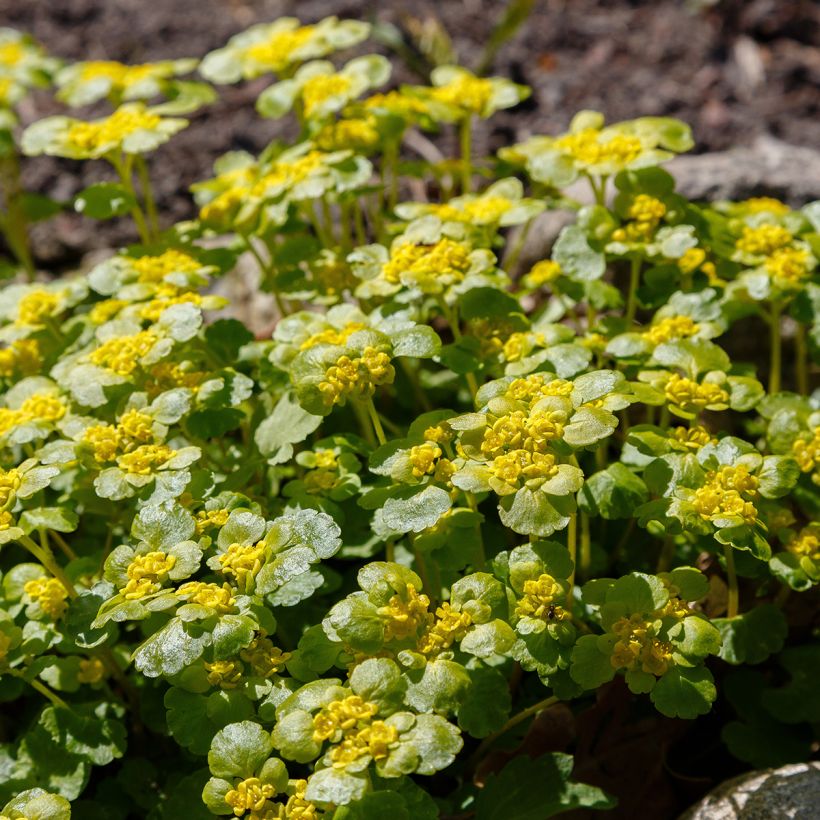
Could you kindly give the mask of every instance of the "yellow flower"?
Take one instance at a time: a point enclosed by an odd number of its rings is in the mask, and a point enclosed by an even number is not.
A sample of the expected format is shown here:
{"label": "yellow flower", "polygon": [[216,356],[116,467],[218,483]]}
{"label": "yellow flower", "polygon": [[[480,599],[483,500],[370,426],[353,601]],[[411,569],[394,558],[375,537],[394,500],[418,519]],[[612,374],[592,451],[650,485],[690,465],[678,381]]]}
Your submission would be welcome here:
{"label": "yellow flower", "polygon": [[562,607],[555,604],[555,599],[563,599],[565,595],[563,588],[552,576],[543,572],[537,579],[530,579],[524,582],[523,595],[516,605],[515,613],[518,618],[529,617],[546,621],[561,621],[569,616]]}
{"label": "yellow flower", "polygon": [[755,256],[767,256],[788,245],[793,241],[793,234],[782,226],[769,223],[765,223],[756,227],[744,226],[741,237],[736,241],[735,246],[738,251]]}
{"label": "yellow flower", "polygon": [[518,401],[530,403],[539,400],[545,396],[560,396],[567,397],[574,391],[572,382],[562,379],[555,379],[547,380],[543,374],[536,373],[522,378],[513,379],[505,393],[506,397]]}
{"label": "yellow flower", "polygon": [[10,529],[14,524],[14,518],[10,511],[4,510],[0,512],[0,531],[4,531]]}
{"label": "yellow flower", "polygon": [[102,661],[98,658],[82,658],[79,663],[79,667],[77,675],[77,681],[82,684],[95,684],[100,682],[105,676],[105,667]]}
{"label": "yellow flower", "polygon": [[519,449],[496,457],[487,465],[494,480],[490,482],[495,492],[502,495],[511,494],[523,486],[535,489],[541,486],[544,482],[558,473],[558,467],[552,454],[535,452]]}
{"label": "yellow flower", "polygon": [[552,260],[541,260],[535,264],[527,274],[523,277],[523,284],[528,288],[534,289],[542,287],[551,283],[558,279],[562,274],[562,270],[560,264]]}
{"label": "yellow flower", "polygon": [[[307,784],[307,780],[298,780],[294,782],[295,793],[289,797],[285,807],[285,820],[318,820],[318,816],[316,807],[305,799]],[[271,820],[282,820],[281,816],[277,815]]]}
{"label": "yellow flower", "polygon": [[329,99],[336,96],[345,96],[352,85],[352,78],[340,73],[332,74],[319,74],[306,80],[302,87],[301,92],[305,116],[309,118]]}
{"label": "yellow flower", "polygon": [[306,473],[303,480],[305,489],[309,494],[319,494],[327,491],[333,488],[337,482],[337,476],[335,472],[327,469],[315,469]]}
{"label": "yellow flower", "polygon": [[19,409],[21,416],[26,420],[35,420],[52,422],[60,420],[67,411],[67,406],[61,398],[51,393],[35,393],[24,400]]}
{"label": "yellow flower", "polygon": [[43,289],[36,289],[29,292],[19,300],[17,311],[17,324],[38,327],[44,325],[47,320],[59,314],[62,306],[62,300],[59,293]]}
{"label": "yellow flower", "polygon": [[120,593],[128,600],[137,600],[153,594],[159,591],[176,563],[176,557],[160,551],[152,551],[142,555],[135,556],[127,568],[126,573],[128,580],[125,586],[120,589]]}
{"label": "yellow flower", "polygon": [[408,453],[408,459],[412,468],[412,475],[416,478],[422,478],[423,476],[432,474],[435,470],[436,462],[442,455],[442,451],[437,445],[427,442],[423,443],[425,444],[413,446]]}
{"label": "yellow flower", "polygon": [[799,558],[806,558],[815,563],[820,563],[820,523],[813,522],[800,530],[786,545],[787,550]]}
{"label": "yellow flower", "polygon": [[532,452],[543,450],[547,443],[562,436],[564,415],[559,412],[546,413],[542,412],[529,416],[522,411],[514,411],[493,420],[485,429],[480,447],[482,454],[489,458],[495,458],[503,455],[511,450],[526,450]]}
{"label": "yellow flower", "polygon": [[746,465],[741,464],[736,466],[724,466],[718,471],[708,474],[707,480],[714,482],[717,486],[727,491],[735,491],[741,495],[754,498],[758,495],[759,479],[751,473]]}
{"label": "yellow flower", "polygon": [[244,52],[245,58],[257,64],[258,68],[262,68],[278,73],[287,68],[294,60],[295,53],[308,44],[314,37],[316,33],[316,26],[309,25],[290,30],[282,30],[276,31],[267,39],[250,45]]}
{"label": "yellow flower", "polygon": [[26,55],[26,49],[22,41],[17,39],[10,40],[0,43],[0,66],[6,68],[10,68],[15,66],[22,62]]}
{"label": "yellow flower", "polygon": [[194,581],[183,584],[176,590],[176,595],[192,603],[197,604],[213,610],[220,614],[232,612],[235,607],[234,589],[226,583],[222,586],[212,583],[198,582]]}
{"label": "yellow flower", "polygon": [[264,563],[264,555],[265,549],[264,544],[261,542],[255,545],[244,545],[234,544],[230,545],[226,552],[218,557],[221,571],[223,575],[235,577],[239,587],[247,590]]}
{"label": "yellow flower", "polygon": [[792,452],[802,472],[806,473],[815,471],[820,468],[820,426],[814,428],[813,434],[808,437],[802,436],[794,441],[792,448]]}
{"label": "yellow flower", "polygon": [[164,361],[151,367],[145,388],[149,395],[153,397],[166,390],[176,387],[185,387],[195,392],[207,377],[206,373],[189,369],[187,364],[180,364]]}
{"label": "yellow flower", "polygon": [[150,331],[145,330],[130,336],[113,337],[105,341],[88,355],[89,362],[107,369],[123,377],[129,376],[139,367],[139,360],[149,352],[157,341],[157,337]]}
{"label": "yellow flower", "polygon": [[354,333],[366,329],[367,325],[361,322],[350,322],[339,328],[329,328],[310,335],[300,346],[300,350],[306,350],[321,344],[329,344],[343,346]]}
{"label": "yellow flower", "polygon": [[251,777],[243,780],[237,784],[225,794],[225,801],[233,810],[235,816],[240,817],[247,811],[259,811],[263,809],[267,800],[277,795],[273,784],[262,783],[257,777]]}
{"label": "yellow flower", "polygon": [[280,673],[292,655],[292,653],[283,651],[277,647],[266,637],[256,637],[251,644],[240,652],[240,658],[251,666],[254,675],[265,678],[269,678]]}
{"label": "yellow flower", "polygon": [[325,125],[316,136],[315,141],[318,147],[329,152],[341,150],[367,151],[375,147],[380,142],[380,135],[375,117],[367,116],[366,117],[346,119]]}
{"label": "yellow flower", "polygon": [[716,443],[717,441],[706,428],[697,425],[689,428],[681,426],[675,427],[672,431],[672,436],[675,441],[681,444],[688,449],[696,451],[708,444]]}
{"label": "yellow flower", "polygon": [[423,292],[429,294],[439,294],[451,285],[461,283],[471,267],[469,247],[448,238],[443,238],[431,245],[422,245],[404,242],[391,250],[390,259],[383,265],[382,274],[385,280],[392,284],[403,284],[417,287]]}
{"label": "yellow flower", "polygon": [[432,89],[430,93],[433,99],[459,110],[465,115],[486,116],[488,106],[494,94],[494,85],[491,80],[474,76],[464,70],[446,84]]}
{"label": "yellow flower", "polygon": [[418,634],[419,630],[430,622],[431,616],[428,610],[430,602],[428,596],[418,593],[412,584],[408,584],[404,596],[394,595],[387,605],[379,608],[378,613],[385,621],[385,641],[397,640],[401,641]]}
{"label": "yellow flower", "polygon": [[687,338],[693,336],[699,332],[700,326],[687,316],[678,315],[663,318],[641,334],[651,345],[657,345],[674,340]]}
{"label": "yellow flower", "polygon": [[430,107],[423,99],[404,94],[399,90],[394,90],[384,93],[373,94],[362,102],[367,109],[381,109],[393,115],[406,120],[414,120],[420,117],[427,117],[430,113]]}
{"label": "yellow flower", "polygon": [[90,310],[88,316],[92,323],[96,325],[100,325],[105,323],[115,316],[125,307],[129,304],[126,300],[116,299],[109,299],[96,303]]}
{"label": "yellow flower", "polygon": [[804,279],[810,274],[810,256],[807,250],[801,248],[785,247],[776,250],[767,257],[764,264],[767,273],[783,287],[799,287]]}
{"label": "yellow flower", "polygon": [[576,160],[587,165],[595,165],[605,163],[611,163],[624,168],[638,158],[643,151],[642,143],[637,137],[624,134],[602,135],[602,130],[595,128],[586,128],[576,132],[563,135],[555,140],[555,146]]}
{"label": "yellow flower", "polygon": [[744,500],[740,493],[735,490],[726,490],[717,482],[711,482],[696,490],[692,503],[695,510],[705,520],[713,521],[727,517],[739,517],[746,523],[752,525],[757,519],[757,510],[752,502]]}
{"label": "yellow flower", "polygon": [[123,106],[104,119],[91,122],[74,121],[69,128],[66,137],[68,144],[79,151],[90,154],[105,153],[122,144],[125,138],[140,130],[150,131],[157,128],[162,121],[160,116],[147,110],[143,104],[132,103]]}
{"label": "yellow flower", "polygon": [[628,211],[628,215],[631,221],[626,223],[620,228],[615,230],[612,235],[613,240],[624,242],[642,242],[649,241],[668,210],[663,202],[653,197],[642,194],[635,198]]}
{"label": "yellow flower", "polygon": [[139,283],[161,283],[170,273],[191,273],[200,269],[202,265],[198,260],[186,253],[175,249],[169,249],[161,254],[144,256],[129,261],[131,266],[136,271]]}
{"label": "yellow flower", "polygon": [[111,425],[93,425],[84,430],[82,440],[91,446],[95,460],[101,464],[114,461],[122,445],[122,438],[118,429]]}
{"label": "yellow flower", "polygon": [[127,473],[135,475],[150,475],[158,468],[165,464],[176,455],[176,451],[164,444],[147,444],[138,447],[129,453],[124,454],[118,457],[117,462],[118,467]]}
{"label": "yellow flower", "polygon": [[612,627],[612,632],[619,638],[614,647],[610,661],[613,668],[631,671],[639,671],[661,677],[673,663],[673,646],[669,643],[655,638],[653,624],[640,615],[633,615],[629,618],[620,618]]}
{"label": "yellow flower", "polygon": [[38,343],[35,339],[20,339],[12,342],[8,347],[0,349],[0,377],[10,378],[16,374],[26,376],[38,373],[43,366]]}
{"label": "yellow flower", "polygon": [[24,583],[24,592],[32,601],[37,603],[45,614],[51,619],[55,621],[64,615],[68,607],[67,599],[69,594],[61,582],[56,579],[44,576]]}
{"label": "yellow flower", "polygon": [[220,660],[222,661],[207,662],[203,663],[208,674],[207,679],[211,686],[218,687],[224,690],[228,690],[233,689],[240,685],[244,671],[242,663],[236,660]]}
{"label": "yellow flower", "polygon": [[7,507],[10,501],[13,502],[17,491],[21,484],[22,480],[21,474],[17,469],[13,468],[7,471],[0,468],[0,509]]}
{"label": "yellow flower", "polygon": [[202,510],[196,513],[196,530],[199,535],[211,528],[221,527],[226,524],[229,516],[229,511],[226,509],[217,509],[213,510]]}
{"label": "yellow flower", "polygon": [[449,650],[453,643],[463,639],[472,623],[472,619],[468,612],[456,612],[446,601],[435,611],[435,620],[421,637],[417,645],[417,651],[428,657],[432,657]]}
{"label": "yellow flower", "polygon": [[718,385],[710,382],[699,383],[691,379],[673,374],[665,386],[665,397],[669,403],[678,407],[685,412],[699,412],[708,406],[717,409],[725,409],[729,401],[729,393]]}
{"label": "yellow flower", "polygon": [[774,198],[768,197],[754,197],[746,200],[738,204],[748,213],[756,213],[765,212],[777,215],[783,215],[788,214],[790,210],[789,206]]}
{"label": "yellow flower", "polygon": [[702,248],[695,247],[687,249],[677,260],[678,266],[683,273],[688,274],[693,273],[701,267],[706,259],[706,253]]}
{"label": "yellow flower", "polygon": [[423,433],[424,439],[438,444],[449,443],[454,437],[454,433],[446,422],[441,422],[437,425],[426,428]]}
{"label": "yellow flower", "polygon": [[118,430],[122,435],[135,441],[144,442],[152,441],[154,437],[153,430],[153,418],[150,416],[135,409],[131,409],[122,415],[118,423]]}
{"label": "yellow flower", "polygon": [[348,732],[368,724],[378,711],[377,705],[363,700],[360,696],[351,695],[341,700],[332,701],[313,717],[313,741],[320,742],[330,739],[339,732]]}
{"label": "yellow flower", "polygon": [[361,357],[351,358],[346,355],[341,356],[334,365],[327,369],[323,379],[318,385],[318,389],[322,395],[326,405],[343,404],[350,398],[368,398],[375,394],[375,387],[394,382],[395,372],[389,356],[376,348],[369,346],[364,349]]}

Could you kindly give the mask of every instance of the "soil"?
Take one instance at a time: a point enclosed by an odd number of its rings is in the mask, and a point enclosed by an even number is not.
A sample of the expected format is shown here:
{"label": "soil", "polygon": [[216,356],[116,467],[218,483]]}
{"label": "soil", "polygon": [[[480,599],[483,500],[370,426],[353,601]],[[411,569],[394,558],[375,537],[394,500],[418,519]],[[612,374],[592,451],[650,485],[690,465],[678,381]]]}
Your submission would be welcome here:
{"label": "soil", "polygon": [[[479,150],[491,150],[536,133],[553,133],[565,128],[574,112],[586,107],[601,110],[610,121],[645,115],[677,116],[693,125],[699,151],[713,151],[750,143],[764,133],[796,145],[820,146],[820,48],[820,6],[811,0],[535,0],[531,16],[515,37],[499,50],[490,70],[532,86],[533,97],[512,111],[502,112],[482,127],[477,139]],[[67,59],[115,59],[127,62],[203,55],[251,24],[289,14],[308,22],[331,14],[370,20],[399,31],[413,58],[395,57],[395,82],[423,82],[427,63],[419,46],[439,26],[450,35],[455,54],[466,65],[475,66],[504,5],[496,0],[416,0],[412,5],[402,0],[161,0],[0,0],[0,24],[29,31],[54,54]],[[160,207],[171,221],[193,214],[188,185],[208,175],[213,160],[229,149],[260,150],[271,138],[284,136],[280,124],[256,118],[252,103],[266,82],[262,81],[223,89],[219,103],[193,116],[191,126],[151,158]],[[116,246],[132,239],[128,223],[94,224],[67,212],[35,232],[34,245],[39,264],[52,270],[69,268],[94,249]],[[111,177],[102,163],[77,163],[41,158],[26,161],[27,186],[66,201],[86,184]],[[61,110],[46,94],[37,94],[23,112],[25,122]],[[446,133],[438,139],[446,149],[451,141]]]}

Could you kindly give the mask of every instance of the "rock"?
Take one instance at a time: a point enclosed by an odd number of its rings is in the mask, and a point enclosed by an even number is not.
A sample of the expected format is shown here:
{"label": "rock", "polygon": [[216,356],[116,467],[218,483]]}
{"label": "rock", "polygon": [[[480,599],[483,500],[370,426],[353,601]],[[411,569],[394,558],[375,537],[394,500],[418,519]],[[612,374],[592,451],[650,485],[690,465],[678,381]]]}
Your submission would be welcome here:
{"label": "rock", "polygon": [[684,820],[816,820],[820,812],[820,761],[787,765],[780,768],[751,772],[725,782],[678,819]]}
{"label": "rock", "polygon": [[750,145],[733,148],[729,150],[696,155],[683,155],[672,160],[664,167],[676,177],[678,191],[687,198],[697,200],[743,199],[754,196],[772,196],[783,200],[793,207],[799,207],[816,198],[820,192],[820,151],[811,148],[792,145],[771,136],[758,136]]}

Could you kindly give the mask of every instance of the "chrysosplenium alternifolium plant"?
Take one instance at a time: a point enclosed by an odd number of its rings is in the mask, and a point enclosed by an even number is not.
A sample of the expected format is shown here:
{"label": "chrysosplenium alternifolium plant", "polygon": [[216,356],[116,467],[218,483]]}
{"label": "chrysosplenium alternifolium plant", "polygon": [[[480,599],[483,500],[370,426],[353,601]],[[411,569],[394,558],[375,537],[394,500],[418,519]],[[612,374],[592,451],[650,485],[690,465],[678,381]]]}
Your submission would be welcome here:
{"label": "chrysosplenium alternifolium plant", "polygon": [[[381,55],[330,60],[366,38],[368,25],[330,18],[312,26],[288,18],[247,30],[197,65],[204,79],[216,84],[273,76],[256,105],[262,117],[295,116],[301,134],[294,144],[223,156],[210,178],[193,186],[199,219],[161,230],[144,157],[188,125],[184,115],[215,98],[210,85],[189,79],[198,62],[59,64],[28,38],[0,31],[2,166],[15,179],[18,151],[108,163],[120,179],[84,190],[73,205],[93,218],[132,215],[141,241],[82,274],[45,281],[35,275],[25,224],[56,209],[7,185],[0,224],[23,277],[0,292],[0,698],[6,703],[0,759],[3,818],[66,818],[75,799],[79,817],[235,817],[249,820],[549,816],[569,807],[612,805],[600,790],[570,781],[571,757],[514,758],[503,771],[488,776],[483,759],[528,718],[560,701],[581,711],[597,689],[619,678],[647,709],[688,720],[707,713],[718,694],[713,672],[766,696],[766,712],[727,690],[740,718],[723,735],[732,753],[753,765],[773,759],[780,725],[818,722],[806,671],[820,662],[805,625],[788,635],[789,591],[804,593],[820,581],[820,402],[809,396],[809,366],[819,344],[818,204],[796,211],[771,198],[697,205],[681,197],[661,164],[693,144],[685,124],[652,117],[608,125],[594,112],[580,112],[564,135],[534,137],[488,158],[471,157],[473,123],[526,98],[527,88],[446,65],[435,69],[430,86],[389,88],[390,65]],[[218,317],[227,302],[212,289],[242,253],[252,257],[277,308],[276,328],[255,338],[238,320]],[[19,135],[14,110],[30,88],[51,83],[68,107],[108,99],[111,113],[88,122],[68,114],[37,121]],[[540,212],[558,206],[578,211],[547,258],[521,265],[523,241]],[[403,141],[409,131],[456,129],[462,156],[435,164],[416,162]],[[770,362],[747,362],[735,328],[770,325]],[[578,180],[592,188],[585,206],[562,192]],[[803,725],[788,754],[808,754],[812,732]],[[783,328],[794,337],[795,363],[784,369]],[[769,659],[777,675],[729,669]],[[744,741],[768,732],[766,751]]]}

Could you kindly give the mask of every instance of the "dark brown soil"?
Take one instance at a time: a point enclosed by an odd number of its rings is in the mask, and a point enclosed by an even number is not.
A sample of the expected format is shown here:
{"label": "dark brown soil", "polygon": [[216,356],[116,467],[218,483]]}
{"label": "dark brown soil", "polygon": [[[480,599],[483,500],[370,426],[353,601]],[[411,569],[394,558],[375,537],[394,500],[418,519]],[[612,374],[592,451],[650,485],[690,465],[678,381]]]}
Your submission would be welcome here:
{"label": "dark brown soil", "polygon": [[[650,114],[682,117],[694,127],[699,152],[747,143],[759,134],[769,132],[792,144],[820,145],[820,95],[816,94],[820,73],[820,5],[810,0],[536,0],[534,11],[517,36],[498,52],[492,71],[533,86],[533,97],[514,111],[500,113],[479,133],[479,147],[488,150],[538,132],[554,132],[565,127],[574,112],[585,107],[601,110],[612,120]],[[451,37],[460,61],[474,66],[504,5],[496,0],[415,0],[247,0],[0,0],[0,24],[27,30],[41,40],[53,54],[69,59],[106,58],[132,62],[161,58],[204,55],[250,24],[288,14],[310,21],[331,14],[394,24],[412,47],[420,22],[438,20]],[[281,131],[279,124],[257,119],[252,104],[265,81],[225,89],[219,103],[194,117],[191,127],[154,156],[154,175],[162,208],[169,218],[180,219],[193,213],[187,185],[208,175],[212,160],[229,149],[258,150]],[[131,240],[129,225],[91,224],[68,213],[35,235],[35,251],[43,266],[57,268],[74,264],[87,251]],[[26,183],[63,200],[109,173],[102,163],[85,164],[39,159],[27,161]],[[59,109],[44,93],[22,112],[29,121]],[[425,79],[415,70],[397,57],[394,80],[416,82]]]}

